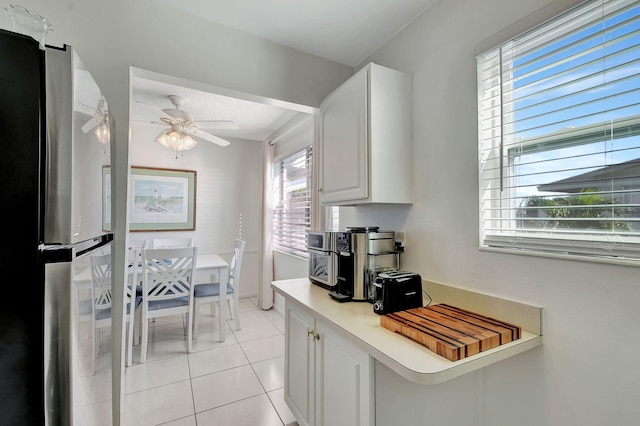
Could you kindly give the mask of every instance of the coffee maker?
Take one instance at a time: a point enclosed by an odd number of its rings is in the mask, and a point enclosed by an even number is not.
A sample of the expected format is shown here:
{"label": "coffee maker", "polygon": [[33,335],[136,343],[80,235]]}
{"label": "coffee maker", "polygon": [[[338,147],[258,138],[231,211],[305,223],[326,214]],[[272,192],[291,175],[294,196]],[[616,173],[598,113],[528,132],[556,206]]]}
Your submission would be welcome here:
{"label": "coffee maker", "polygon": [[399,269],[399,261],[400,251],[396,248],[395,241],[395,232],[387,231],[374,232],[369,234],[369,238],[367,252],[367,274],[365,281],[365,287],[367,291],[367,300],[371,303],[376,302],[376,289],[374,283],[377,276],[383,273],[394,271]]}
{"label": "coffee maker", "polygon": [[395,231],[379,231],[379,227],[347,227],[344,232],[336,232],[336,249],[338,256],[337,284],[335,290],[328,293],[332,298],[340,302],[351,301],[368,301],[372,303],[375,296],[373,289],[373,281],[378,274],[385,271],[399,269],[399,254],[395,249]]}

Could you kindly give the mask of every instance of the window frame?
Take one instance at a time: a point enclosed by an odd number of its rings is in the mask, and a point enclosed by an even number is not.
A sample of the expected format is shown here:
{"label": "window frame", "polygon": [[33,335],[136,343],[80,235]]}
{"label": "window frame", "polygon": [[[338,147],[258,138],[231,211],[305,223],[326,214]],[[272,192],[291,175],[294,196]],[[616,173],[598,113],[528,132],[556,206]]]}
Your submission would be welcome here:
{"label": "window frame", "polygon": [[[299,257],[308,258],[308,254],[306,250],[306,236],[311,227],[312,203],[312,179],[313,149],[311,145],[291,153],[279,156],[274,159],[272,180],[273,184],[273,213],[272,228],[273,250]],[[304,177],[306,184],[306,195],[299,197],[304,199],[305,206],[292,207],[287,204],[289,199],[284,199],[287,184],[292,182],[286,179],[286,163],[298,159],[302,154],[306,170],[305,176],[296,176],[297,180]],[[299,224],[286,223],[284,214],[288,212],[299,213],[300,207],[305,211],[305,221]]]}
{"label": "window frame", "polygon": [[[503,100],[503,89],[504,67],[501,49],[516,39],[536,34],[541,38],[549,36],[542,29],[570,16],[577,10],[584,9],[602,2],[598,1],[587,1],[526,32],[519,36],[498,45],[478,56],[478,131],[479,245],[481,250],[549,257],[563,257],[579,260],[622,264],[640,266],[640,242],[635,235],[630,243],[620,243],[609,255],[600,247],[604,242],[594,237],[590,238],[588,230],[578,231],[576,238],[558,237],[557,234],[538,237],[527,235],[525,228],[518,229],[518,209],[515,204],[505,207],[505,203],[513,203],[516,198],[513,193],[502,195],[513,190],[502,188],[503,184],[513,179],[511,166],[512,152],[507,143],[500,142],[500,152],[492,159],[500,165],[488,172],[486,166],[486,153],[488,149],[484,145],[492,137],[482,137],[487,128],[483,127],[482,104],[486,99],[483,89],[481,59],[490,57],[491,53],[499,55],[499,89],[499,114],[500,138],[505,139],[505,122],[514,123],[504,118],[514,114],[507,109],[511,104]],[[488,173],[499,174],[498,179],[500,183],[499,197],[486,195],[488,191],[483,186],[483,180]],[[589,22],[591,24],[604,21],[600,18]],[[490,193],[494,195],[498,188],[494,186]],[[486,231],[487,222],[493,230]],[[554,141],[562,139],[558,136]],[[592,243],[593,248],[588,247]]]}

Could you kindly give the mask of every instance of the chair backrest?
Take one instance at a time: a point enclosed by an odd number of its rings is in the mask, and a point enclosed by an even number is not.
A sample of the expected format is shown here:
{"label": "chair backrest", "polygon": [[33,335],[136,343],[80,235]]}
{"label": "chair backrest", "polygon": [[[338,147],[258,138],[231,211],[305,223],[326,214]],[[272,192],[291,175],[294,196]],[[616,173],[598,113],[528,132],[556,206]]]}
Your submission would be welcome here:
{"label": "chair backrest", "polygon": [[91,256],[91,269],[93,288],[93,305],[92,309],[95,316],[99,316],[99,312],[111,308],[111,301],[112,297],[111,286],[111,268],[112,260],[111,253],[106,254],[98,254]]}
{"label": "chair backrest", "polygon": [[128,287],[130,287],[138,284],[138,272],[140,271],[142,263],[142,251],[146,246],[146,241],[141,247],[131,246],[128,249],[127,265],[128,277]]}
{"label": "chair backrest", "polygon": [[149,247],[154,249],[159,248],[189,247],[193,247],[194,243],[194,238],[155,238],[150,241]]}
{"label": "chair backrest", "polygon": [[230,263],[229,272],[229,282],[234,288],[235,293],[239,284],[241,268],[242,260],[246,242],[237,238],[234,243],[234,252],[231,259]]}
{"label": "chair backrest", "polygon": [[150,245],[148,240],[132,239],[131,239],[129,241],[129,249],[141,249],[146,248]]}
{"label": "chair backrest", "polygon": [[197,247],[180,247],[182,248],[142,249],[142,256],[143,278],[143,295],[148,301],[174,299],[192,295],[193,287],[192,285],[195,268],[195,263],[197,251]]}

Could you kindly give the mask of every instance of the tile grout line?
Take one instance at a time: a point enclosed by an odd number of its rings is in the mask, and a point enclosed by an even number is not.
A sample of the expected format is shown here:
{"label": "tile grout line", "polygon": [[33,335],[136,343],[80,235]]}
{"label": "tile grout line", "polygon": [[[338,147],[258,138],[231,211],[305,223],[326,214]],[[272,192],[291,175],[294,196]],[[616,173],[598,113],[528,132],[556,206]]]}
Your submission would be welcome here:
{"label": "tile grout line", "polygon": [[[264,385],[261,381],[255,369],[254,364],[256,363],[248,362],[254,373],[258,379],[258,381],[264,392],[264,394],[267,398],[271,406],[280,420],[281,424],[284,426],[284,420],[269,396],[269,392],[266,389]],[[271,319],[266,314],[265,317],[279,330],[280,330]],[[240,347],[243,353],[248,361],[248,357],[244,349],[240,343]],[[273,357],[263,360],[257,362],[261,362],[278,358],[279,357]],[[256,306],[259,311],[263,311],[258,307]],[[260,340],[259,338],[254,340]],[[283,334],[282,332],[279,334]]]}
{"label": "tile grout line", "polygon": [[193,416],[196,426],[197,426],[198,422],[196,413],[195,402],[195,394],[193,384],[193,379],[191,367],[191,362],[190,355],[188,352],[187,357],[187,361],[189,373],[189,379],[191,391],[193,412]]}
{"label": "tile grout line", "polygon": [[[229,318],[225,324],[233,334],[237,344],[248,363],[243,366],[249,365],[259,384],[262,391],[258,394],[233,401],[210,409],[215,409],[262,395],[267,397],[270,405],[276,413],[281,425],[284,425],[284,419],[278,411],[268,392],[259,377],[254,364],[279,358],[279,356],[272,356],[259,361],[251,362],[248,357],[243,344],[274,337],[281,336],[284,334],[274,321],[280,320],[279,316],[265,314],[251,299],[248,299],[253,309],[244,311],[247,313],[252,312],[260,312],[272,325],[278,329],[279,333],[270,336],[260,337],[242,342],[238,341],[233,329],[228,321],[236,321]],[[189,383],[191,391],[191,400],[192,404],[191,409],[192,414],[165,422],[172,422],[193,416],[196,425],[198,424],[195,403],[195,393],[193,380],[205,376],[203,375],[194,377],[191,355],[217,349],[221,349],[228,345],[220,346],[190,353],[187,352],[187,366],[189,377]],[[165,342],[169,340],[184,340],[186,336],[155,340],[150,337],[150,344],[157,342]],[[162,386],[155,386],[151,388],[141,389],[124,395],[132,395],[136,393],[147,391]],[[149,361],[149,363],[157,362],[174,358],[172,355],[168,357]],[[170,325],[182,322],[182,328],[184,331],[184,317],[180,316],[181,321],[162,325]],[[214,372],[216,373],[240,367],[232,367],[219,371]],[[281,388],[273,389],[275,392]],[[210,411],[205,409],[203,412]]]}

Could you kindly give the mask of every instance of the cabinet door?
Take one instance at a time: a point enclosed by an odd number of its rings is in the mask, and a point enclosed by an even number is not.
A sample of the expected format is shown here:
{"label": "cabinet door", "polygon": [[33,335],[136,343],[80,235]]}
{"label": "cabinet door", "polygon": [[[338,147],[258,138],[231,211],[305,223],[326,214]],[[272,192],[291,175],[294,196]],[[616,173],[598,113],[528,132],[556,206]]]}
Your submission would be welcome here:
{"label": "cabinet door", "polygon": [[285,336],[285,401],[298,422],[302,426],[312,425],[314,409],[314,341],[308,332],[314,329],[313,318],[286,305],[285,310],[286,331]]}
{"label": "cabinet door", "polygon": [[372,366],[369,356],[350,342],[325,326],[321,321],[316,320],[316,328],[319,338],[316,342],[316,424],[327,426],[362,426],[374,424],[374,417]]}
{"label": "cabinet door", "polygon": [[368,73],[364,71],[355,75],[327,98],[322,104],[320,110],[320,133],[321,169],[320,202],[327,203],[363,199],[367,198],[369,194],[368,181],[368,120],[367,116],[368,88]]}

